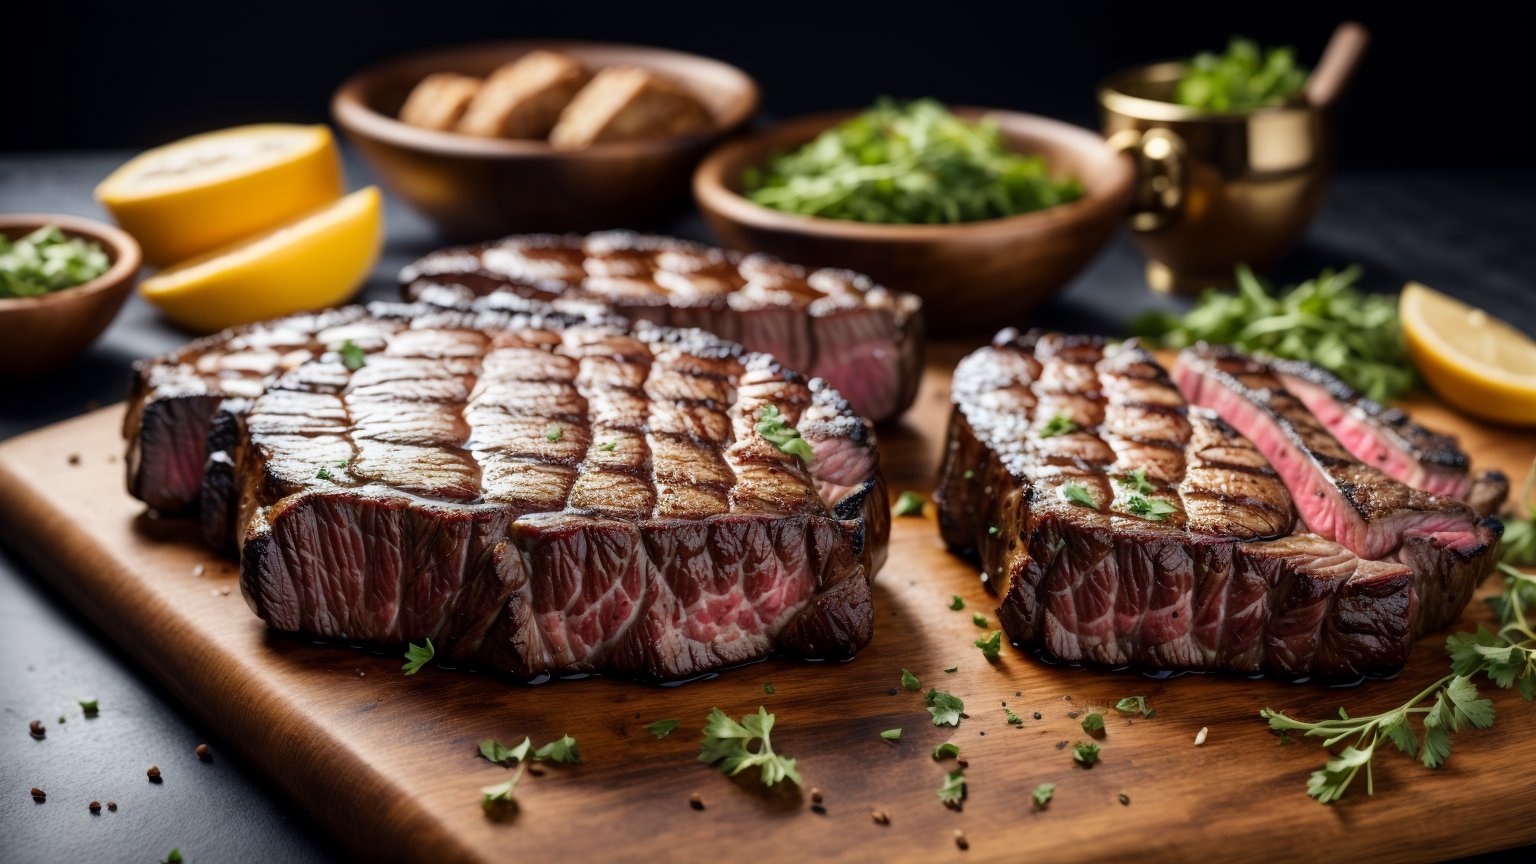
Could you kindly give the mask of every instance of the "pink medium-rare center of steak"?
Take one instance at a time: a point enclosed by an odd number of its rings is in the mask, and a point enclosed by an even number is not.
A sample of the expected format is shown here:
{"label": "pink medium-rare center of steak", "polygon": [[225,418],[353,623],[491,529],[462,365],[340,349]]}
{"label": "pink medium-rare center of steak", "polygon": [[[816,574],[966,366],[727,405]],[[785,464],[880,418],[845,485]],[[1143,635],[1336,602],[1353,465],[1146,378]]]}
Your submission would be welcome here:
{"label": "pink medium-rare center of steak", "polygon": [[[327,351],[262,384],[252,399],[226,401],[215,419],[201,501],[211,540],[233,535],[241,547],[242,589],[256,612],[276,628],[339,638],[396,642],[432,637],[444,656],[520,676],[593,671],[675,680],[777,652],[806,657],[847,657],[868,641],[873,627],[869,581],[884,559],[890,520],[871,430],[831,388],[705,333],[577,319],[477,302],[472,308],[384,309],[348,316],[366,361]],[[760,435],[757,421],[769,405],[808,442],[815,456],[808,465]]]}

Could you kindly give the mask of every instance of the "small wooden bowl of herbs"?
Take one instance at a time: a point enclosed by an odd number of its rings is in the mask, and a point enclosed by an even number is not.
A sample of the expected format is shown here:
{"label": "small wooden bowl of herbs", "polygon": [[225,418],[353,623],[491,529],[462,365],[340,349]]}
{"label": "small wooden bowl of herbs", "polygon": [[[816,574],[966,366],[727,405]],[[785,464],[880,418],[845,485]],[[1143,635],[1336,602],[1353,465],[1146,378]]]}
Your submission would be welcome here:
{"label": "small wooden bowl of herbs", "polygon": [[694,175],[694,194],[713,232],[731,247],[772,254],[804,265],[845,267],[865,273],[889,287],[922,296],[929,327],[940,332],[993,330],[1020,317],[1058,292],[1104,246],[1127,211],[1133,184],[1133,166],[1093,132],[1035,115],[975,108],[948,108],[930,99],[904,104],[882,102],[871,110],[809,116],[721,147],[705,160]]}
{"label": "small wooden bowl of herbs", "polygon": [[69,361],[100,335],[117,314],[132,288],[141,265],[141,249],[129,234],[109,225],[80,217],[42,214],[0,214],[0,376],[16,378],[46,373]]}

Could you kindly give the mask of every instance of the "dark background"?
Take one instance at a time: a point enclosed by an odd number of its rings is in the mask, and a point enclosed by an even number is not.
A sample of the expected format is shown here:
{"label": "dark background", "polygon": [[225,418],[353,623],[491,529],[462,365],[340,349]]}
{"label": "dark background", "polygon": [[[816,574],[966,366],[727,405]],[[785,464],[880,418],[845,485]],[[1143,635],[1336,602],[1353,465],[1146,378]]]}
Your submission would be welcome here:
{"label": "dark background", "polygon": [[1536,6],[1526,3],[954,3],[606,3],[359,0],[332,2],[265,1],[252,4],[69,6],[36,2],[10,5],[0,42],[0,81],[6,82],[0,151],[152,146],[196,132],[249,122],[325,120],[334,87],[362,65],[415,49],[476,40],[549,37],[620,41],[661,45],[721,58],[744,68],[763,86],[765,112],[778,118],[814,110],[865,105],[878,96],[934,96],[946,101],[1026,110],[1094,126],[1094,84],[1119,68],[1222,47],[1231,33],[1294,46],[1304,64],[1313,65],[1336,22],[1353,17],[1372,30],[1374,46],[1340,117],[1340,168],[1503,168],[1536,165],[1536,58]]}

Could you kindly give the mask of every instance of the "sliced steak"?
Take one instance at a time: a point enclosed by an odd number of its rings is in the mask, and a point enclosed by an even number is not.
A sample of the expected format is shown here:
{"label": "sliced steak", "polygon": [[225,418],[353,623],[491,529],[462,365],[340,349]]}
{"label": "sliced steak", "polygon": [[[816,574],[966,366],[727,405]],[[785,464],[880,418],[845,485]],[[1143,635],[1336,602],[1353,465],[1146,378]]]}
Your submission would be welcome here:
{"label": "sliced steak", "polygon": [[1406,662],[1416,605],[1411,571],[1402,563],[1365,560],[1314,533],[1296,533],[1292,501],[1282,480],[1253,445],[1215,415],[1190,408],[1153,356],[1131,344],[1107,353],[1100,339],[1004,331],[992,346],[973,353],[957,367],[952,391],[954,408],[938,497],[941,531],[952,548],[979,556],[989,587],[1002,597],[999,617],[1013,642],[1042,648],[1061,660],[1157,669],[1208,669],[1338,681],[1391,673]]}
{"label": "sliced steak", "polygon": [[1479,518],[1465,502],[1414,488],[1355,458],[1267,365],[1228,348],[1201,345],[1181,352],[1175,373],[1180,388],[1191,403],[1211,408],[1249,438],[1278,470],[1296,502],[1300,516],[1310,530],[1367,559],[1396,558],[1413,568],[1419,600],[1418,633],[1448,625],[1465,605],[1477,583],[1492,569],[1502,527],[1494,518]]}
{"label": "sliced steak", "polygon": [[896,417],[912,404],[921,375],[923,359],[921,301],[913,295],[891,292],[857,273],[830,269],[811,271],[762,255],[742,255],[670,238],[604,231],[590,235],[523,235],[478,246],[443,249],[408,266],[399,275],[406,298],[416,301],[430,288],[445,289],[466,297],[500,291],[549,302],[600,304],[627,318],[669,326],[702,328],[754,351],[772,354],[790,367],[825,379],[846,396],[858,412],[878,422]]}
{"label": "sliced steak", "polygon": [[[432,638],[442,656],[517,676],[599,671],[651,679],[679,679],[776,653],[817,658],[846,658],[869,641],[873,619],[870,582],[885,557],[890,515],[871,429],[824,381],[806,381],[773,360],[702,332],[576,319],[503,297],[460,307],[386,305],[333,313],[366,342],[366,362],[350,369],[325,327],[309,328],[312,359],[292,367],[196,422],[212,429],[201,495],[205,534],[240,549],[243,594],[273,628],[344,639],[392,642]],[[755,426],[766,405],[776,406],[813,448],[810,466],[764,439]],[[197,364],[177,355],[163,362],[170,368]]]}
{"label": "sliced steak", "polygon": [[1486,471],[1475,475],[1469,472],[1470,462],[1453,437],[1431,431],[1416,423],[1402,409],[1388,408],[1362,396],[1329,371],[1301,361],[1271,359],[1265,362],[1286,389],[1299,399],[1328,432],[1357,459],[1414,488],[1467,502],[1480,516],[1495,513],[1508,494],[1508,479],[1500,471]]}

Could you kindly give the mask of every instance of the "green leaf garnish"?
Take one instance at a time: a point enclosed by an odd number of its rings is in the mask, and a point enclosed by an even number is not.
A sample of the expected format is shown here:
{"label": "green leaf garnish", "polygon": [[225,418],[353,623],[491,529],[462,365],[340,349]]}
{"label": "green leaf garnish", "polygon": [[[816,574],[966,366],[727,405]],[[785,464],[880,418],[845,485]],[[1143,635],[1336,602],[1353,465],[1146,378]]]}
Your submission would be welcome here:
{"label": "green leaf garnish", "polygon": [[1161,499],[1148,498],[1140,494],[1130,494],[1126,500],[1126,506],[1128,511],[1133,514],[1150,520],[1159,521],[1165,520],[1169,514],[1179,512],[1177,507]]}
{"label": "green leaf garnish", "polygon": [[531,740],[526,737],[521,743],[512,748],[508,748],[495,739],[486,739],[480,742],[478,746],[480,755],[492,763],[504,765],[512,765],[521,762],[527,758],[531,745]]}
{"label": "green leaf garnish", "polygon": [[610,441],[602,444],[599,449],[606,452],[611,452],[615,451],[618,445],[618,441]]}
{"label": "green leaf garnish", "polygon": [[932,717],[933,725],[938,726],[947,725],[958,726],[964,707],[963,701],[947,692],[936,691],[930,688],[925,697],[925,702]]}
{"label": "green leaf garnish", "polygon": [[356,371],[364,367],[367,362],[367,353],[348,338],[337,349],[344,367],[351,371]]}
{"label": "green leaf garnish", "polygon": [[988,621],[986,617],[979,613],[973,613],[972,621],[974,625],[980,628],[986,628],[988,625]]}
{"label": "green leaf garnish", "polygon": [[1049,418],[1046,423],[1042,425],[1037,434],[1041,438],[1049,438],[1078,431],[1079,427],[1071,418],[1064,414],[1056,414]]}
{"label": "green leaf garnish", "polygon": [[1146,717],[1151,717],[1151,712],[1146,709],[1146,698],[1143,696],[1122,697],[1114,706],[1115,710],[1127,714],[1134,714],[1139,713]]}
{"label": "green leaf garnish", "polygon": [[405,675],[414,675],[427,663],[431,661],[435,654],[435,649],[430,638],[426,638],[424,646],[418,646],[413,643],[409,644],[405,654],[406,662],[401,668]]}
{"label": "green leaf garnish", "polygon": [[903,731],[899,728],[889,729],[881,732],[880,735],[882,739],[894,741],[900,739]]}
{"label": "green leaf garnish", "polygon": [[1081,722],[1081,726],[1084,731],[1090,733],[1103,732],[1105,727],[1104,719],[1102,714],[1095,712],[1087,715]]}
{"label": "green leaf garnish", "polygon": [[1139,468],[1121,477],[1117,481],[1120,485],[1139,495],[1150,495],[1156,491],[1155,486],[1146,479],[1146,468]]}
{"label": "green leaf garnish", "polygon": [[946,673],[954,673],[958,671],[958,666],[953,666],[951,667],[946,667],[943,671]]}
{"label": "green leaf garnish", "polygon": [[[751,767],[759,767],[763,784],[771,786],[787,779],[799,786],[801,782],[796,766],[796,760],[777,755],[772,748],[770,734],[776,718],[760,706],[757,714],[746,714],[739,722],[732,719],[717,708],[712,709],[704,726],[700,762],[717,765],[723,773],[734,776]],[[754,740],[760,741],[755,751],[747,746]]]}
{"label": "green leaf garnish", "polygon": [[921,689],[921,685],[919,679],[904,667],[901,671],[901,683],[903,688],[910,691],[915,691]]}
{"label": "green leaf garnish", "polygon": [[35,297],[87,283],[106,273],[112,267],[109,257],[98,243],[79,237],[69,237],[56,225],[46,225],[14,241],[0,234],[0,298]]}
{"label": "green leaf garnish", "polygon": [[1022,718],[1010,709],[1004,707],[1005,720],[1009,725],[1018,726],[1022,726],[1023,722]]}
{"label": "green leaf garnish", "polygon": [[756,432],[783,452],[798,457],[808,466],[813,462],[814,454],[808,442],[800,436],[799,430],[789,425],[786,418],[774,404],[764,406],[760,409],[755,427]]}
{"label": "green leaf garnish", "polygon": [[1060,487],[1061,498],[1069,502],[1081,506],[1097,509],[1097,503],[1086,487],[1074,482],[1069,482]]}
{"label": "green leaf garnish", "polygon": [[644,729],[658,739],[663,739],[682,725],[679,720],[671,719],[661,719],[646,725]]}
{"label": "green leaf garnish", "polygon": [[899,517],[923,515],[926,500],[921,494],[908,490],[901,493],[894,507],[894,515]]}
{"label": "green leaf garnish", "polygon": [[1002,630],[995,630],[987,635],[976,640],[975,644],[988,660],[996,660],[1000,653]]}
{"label": "green leaf garnish", "polygon": [[958,595],[953,595],[949,607],[952,610],[958,611],[965,608],[965,601]]}
{"label": "green leaf garnish", "polygon": [[1173,91],[1173,102],[1190,107],[1220,113],[1241,112],[1263,107],[1284,105],[1300,98],[1307,79],[1307,70],[1296,64],[1293,49],[1287,46],[1262,49],[1253,41],[1233,36],[1223,54],[1201,53],[1184,64]]}
{"label": "green leaf garnish", "polygon": [[1034,804],[1038,807],[1044,808],[1051,802],[1054,792],[1055,784],[1049,783],[1041,783],[1034,788],[1031,794]]}
{"label": "green leaf garnish", "polygon": [[547,427],[545,434],[546,440],[552,443],[560,441],[563,436],[563,427],[557,424],[552,424]]}
{"label": "green leaf garnish", "polygon": [[560,738],[538,748],[534,753],[534,758],[540,761],[546,761],[569,764],[577,764],[581,762],[576,739],[568,735],[564,735]]}
{"label": "green leaf garnish", "polygon": [[327,467],[320,467],[315,475],[317,479],[331,481],[335,479]]}
{"label": "green leaf garnish", "polygon": [[1098,762],[1100,751],[1100,747],[1096,744],[1089,742],[1079,742],[1073,746],[1073,760],[1089,768]]}
{"label": "green leaf garnish", "polygon": [[951,742],[943,742],[935,747],[932,752],[932,756],[934,760],[940,761],[946,758],[952,758],[957,757],[960,751],[959,746]]}
{"label": "green leaf garnish", "polygon": [[486,786],[481,788],[482,797],[481,802],[483,807],[489,811],[499,807],[515,804],[514,791],[518,782],[523,774],[525,766],[519,762],[513,775],[505,782]]}
{"label": "green leaf garnish", "polygon": [[81,708],[85,717],[94,717],[98,716],[99,710],[99,701],[95,699],[90,700],[78,700]]}
{"label": "green leaf garnish", "polygon": [[964,799],[966,790],[966,781],[962,772],[958,771],[947,772],[945,782],[937,791],[939,799],[947,805],[957,805]]}
{"label": "green leaf garnish", "polygon": [[181,864],[183,857],[178,847],[173,847],[162,862],[162,864]]}

